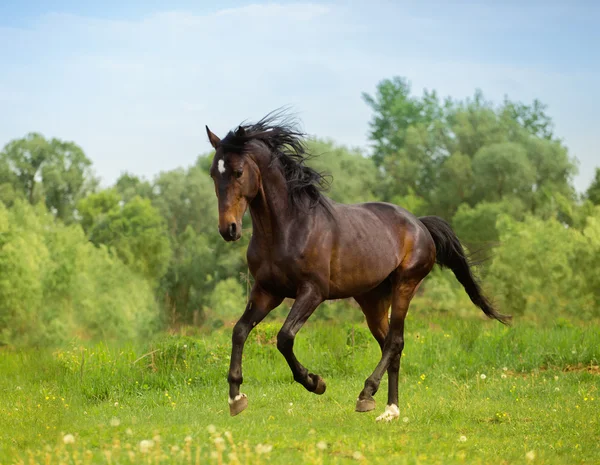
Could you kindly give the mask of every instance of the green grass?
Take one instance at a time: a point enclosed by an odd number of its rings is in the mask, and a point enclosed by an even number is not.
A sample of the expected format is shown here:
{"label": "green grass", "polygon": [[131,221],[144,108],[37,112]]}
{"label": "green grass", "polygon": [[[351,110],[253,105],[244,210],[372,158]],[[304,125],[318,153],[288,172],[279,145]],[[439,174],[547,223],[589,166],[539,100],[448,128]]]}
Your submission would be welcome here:
{"label": "green grass", "polygon": [[[393,463],[405,464],[502,463],[566,464],[571,463],[600,463],[600,396],[599,388],[600,330],[597,325],[540,327],[517,322],[513,328],[505,328],[496,322],[445,318],[432,322],[409,318],[401,371],[399,420],[385,425],[374,421],[386,404],[387,383],[385,378],[376,397],[378,405],[374,413],[354,413],[355,399],[379,358],[379,350],[364,325],[308,323],[296,340],[297,357],[312,371],[324,376],[328,387],[323,397],[312,394],[293,382],[288,367],[273,343],[279,326],[275,321],[261,325],[251,334],[245,350],[243,391],[249,396],[249,408],[234,419],[228,414],[226,373],[228,366],[230,328],[198,337],[164,336],[140,346],[108,347],[102,344],[56,350],[0,350],[0,464],[29,463]],[[145,453],[140,450],[140,442],[154,440],[154,445]],[[73,435],[74,443],[64,444],[65,435]]]}

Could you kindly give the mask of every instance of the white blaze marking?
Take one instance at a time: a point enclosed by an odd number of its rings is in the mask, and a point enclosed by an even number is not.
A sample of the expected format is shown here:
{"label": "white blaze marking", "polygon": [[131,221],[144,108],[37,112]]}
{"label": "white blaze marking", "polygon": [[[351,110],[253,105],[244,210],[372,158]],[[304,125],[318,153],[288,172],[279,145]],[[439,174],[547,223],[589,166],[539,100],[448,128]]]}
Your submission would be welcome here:
{"label": "white blaze marking", "polygon": [[221,159],[219,160],[218,161],[218,170],[220,174],[224,174],[226,170],[225,167],[224,161],[225,160]]}
{"label": "white blaze marking", "polygon": [[394,404],[390,405],[387,405],[383,414],[382,414],[376,418],[376,421],[390,421],[394,419],[399,417],[399,407]]}

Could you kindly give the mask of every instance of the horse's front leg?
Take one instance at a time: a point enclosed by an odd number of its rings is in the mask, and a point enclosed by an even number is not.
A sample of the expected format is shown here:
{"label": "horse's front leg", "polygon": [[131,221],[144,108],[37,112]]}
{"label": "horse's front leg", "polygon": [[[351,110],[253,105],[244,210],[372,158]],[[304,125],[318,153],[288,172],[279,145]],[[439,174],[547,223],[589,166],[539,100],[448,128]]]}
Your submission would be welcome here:
{"label": "horse's front leg", "polygon": [[308,319],[317,307],[323,300],[321,293],[317,290],[316,286],[306,285],[297,293],[296,299],[288,316],[277,337],[277,346],[279,350],[285,358],[292,372],[295,381],[300,383],[309,391],[318,394],[324,394],[326,387],[325,383],[320,376],[310,373],[296,358],[293,351],[294,340],[297,333]]}
{"label": "horse's front leg", "polygon": [[230,414],[233,416],[237,415],[247,407],[248,401],[246,395],[240,392],[240,386],[243,382],[242,369],[242,355],[245,342],[250,332],[269,312],[280,304],[283,299],[272,295],[268,293],[255,284],[252,290],[248,304],[242,316],[234,327],[232,335],[232,348],[229,372],[228,376],[229,388],[229,402]]}

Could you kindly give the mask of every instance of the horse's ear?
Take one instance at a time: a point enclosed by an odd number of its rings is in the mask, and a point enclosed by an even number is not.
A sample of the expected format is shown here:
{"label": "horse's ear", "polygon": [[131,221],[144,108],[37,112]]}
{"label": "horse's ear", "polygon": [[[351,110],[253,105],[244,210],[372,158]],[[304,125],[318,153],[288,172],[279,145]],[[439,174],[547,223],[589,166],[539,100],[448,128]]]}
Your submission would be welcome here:
{"label": "horse's ear", "polygon": [[213,133],[212,133],[210,129],[206,125],[206,129],[209,141],[214,149],[217,150],[220,144],[220,138]]}

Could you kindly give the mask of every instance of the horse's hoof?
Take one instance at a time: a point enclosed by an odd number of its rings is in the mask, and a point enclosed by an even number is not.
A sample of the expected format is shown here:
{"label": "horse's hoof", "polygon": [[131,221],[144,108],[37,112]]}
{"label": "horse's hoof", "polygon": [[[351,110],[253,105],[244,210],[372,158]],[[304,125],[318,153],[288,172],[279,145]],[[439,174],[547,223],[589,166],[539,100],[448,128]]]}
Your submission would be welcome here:
{"label": "horse's hoof", "polygon": [[316,384],[315,390],[311,391],[318,395],[322,395],[326,390],[326,384],[324,380],[318,375],[311,374],[310,377]]}
{"label": "horse's hoof", "polygon": [[248,399],[246,395],[240,392],[234,399],[229,398],[229,407],[231,416],[235,416],[237,415],[247,408],[248,404]]}
{"label": "horse's hoof", "polygon": [[355,411],[358,412],[367,412],[371,411],[375,409],[376,404],[374,399],[358,399],[356,405]]}
{"label": "horse's hoof", "polygon": [[393,404],[391,405],[387,405],[384,412],[379,416],[376,419],[376,421],[384,421],[388,422],[393,420],[399,417],[399,409],[397,405]]}

